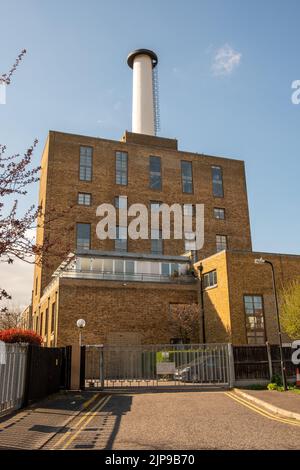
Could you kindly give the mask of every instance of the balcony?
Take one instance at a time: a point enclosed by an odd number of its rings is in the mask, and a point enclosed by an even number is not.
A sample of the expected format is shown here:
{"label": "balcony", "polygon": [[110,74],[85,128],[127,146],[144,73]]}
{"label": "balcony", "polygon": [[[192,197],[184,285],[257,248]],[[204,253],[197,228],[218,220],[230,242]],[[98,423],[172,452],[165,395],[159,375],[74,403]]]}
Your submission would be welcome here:
{"label": "balcony", "polygon": [[105,280],[123,282],[142,282],[175,283],[179,284],[186,283],[195,283],[195,278],[189,272],[189,264],[185,257],[174,257],[159,259],[147,259],[138,256],[134,257],[131,255],[126,254],[115,256],[111,253],[107,254],[99,253],[99,256],[78,255],[67,263],[63,263],[53,275],[65,278],[99,280]]}

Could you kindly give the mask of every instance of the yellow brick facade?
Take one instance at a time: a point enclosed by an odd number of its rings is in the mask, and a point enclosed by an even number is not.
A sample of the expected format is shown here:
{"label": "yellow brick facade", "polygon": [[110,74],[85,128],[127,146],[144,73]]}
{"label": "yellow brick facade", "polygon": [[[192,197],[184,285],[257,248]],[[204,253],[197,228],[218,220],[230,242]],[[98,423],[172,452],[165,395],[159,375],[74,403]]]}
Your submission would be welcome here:
{"label": "yellow brick facade", "polygon": [[[91,344],[120,340],[147,343],[164,343],[170,341],[169,309],[171,303],[199,303],[199,285],[196,281],[185,285],[179,282],[162,283],[156,282],[122,282],[105,280],[53,278],[52,275],[69,252],[76,250],[76,222],[91,224],[91,249],[100,252],[114,252],[114,240],[99,240],[96,235],[96,207],[103,203],[114,204],[115,196],[127,196],[129,206],[134,203],[142,203],[150,208],[151,200],[169,204],[204,204],[205,209],[204,246],[197,254],[197,259],[202,260],[205,273],[216,269],[218,280],[217,286],[206,289],[204,294],[206,337],[207,342],[232,342],[236,344],[247,343],[243,298],[244,294],[263,295],[267,336],[269,342],[277,342],[273,297],[270,272],[266,266],[254,266],[254,258],[261,256],[252,252],[249,216],[244,165],[242,161],[194,153],[178,151],[176,140],[134,134],[126,132],[121,141],[117,141],[50,131],[42,157],[39,202],[45,215],[41,220],[37,235],[38,243],[47,239],[52,247],[44,261],[35,267],[33,287],[32,327],[42,334],[45,346],[75,343],[78,339],[77,318],[85,318],[87,325],[84,331],[84,343]],[[300,257],[284,255],[271,255],[280,286],[300,273]],[[79,166],[80,146],[93,147],[93,174],[91,182],[79,181]],[[162,175],[162,190],[149,189],[149,156],[161,157]],[[116,185],[115,156],[117,151],[128,152],[128,185]],[[193,194],[182,193],[181,161],[192,162],[193,180]],[[221,166],[223,175],[224,197],[214,197],[212,190],[212,166]],[[184,252],[184,240],[164,240],[164,255],[179,256]],[[151,253],[151,240],[128,240],[128,253]],[[216,254],[216,235],[227,235],[229,250]],[[92,194],[92,206],[77,205],[78,192]],[[214,207],[225,209],[225,220],[214,219]]]}

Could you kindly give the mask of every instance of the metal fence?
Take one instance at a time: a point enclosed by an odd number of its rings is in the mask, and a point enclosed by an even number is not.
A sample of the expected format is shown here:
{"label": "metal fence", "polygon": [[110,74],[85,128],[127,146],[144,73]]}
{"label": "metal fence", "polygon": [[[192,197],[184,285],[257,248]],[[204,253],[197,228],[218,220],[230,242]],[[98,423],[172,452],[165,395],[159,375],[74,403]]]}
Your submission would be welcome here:
{"label": "metal fence", "polygon": [[5,344],[5,348],[2,344],[1,350],[0,373],[0,414],[5,411],[20,408],[23,402],[25,389],[27,354],[27,345]]}
{"label": "metal fence", "polygon": [[203,385],[228,386],[230,382],[229,344],[162,344],[158,345],[140,345],[133,346],[95,345],[85,346],[85,386],[90,387],[110,388],[175,386],[180,387],[189,385],[196,386]]}
{"label": "metal fence", "polygon": [[[233,346],[233,351],[235,370],[235,377],[236,381],[250,380],[254,381],[265,380],[271,381],[274,374],[278,374],[281,375],[280,354],[279,346],[266,344],[257,346],[248,345]],[[283,347],[283,354],[287,377],[290,379],[294,379],[296,372],[296,366],[291,362],[292,354],[292,347]]]}

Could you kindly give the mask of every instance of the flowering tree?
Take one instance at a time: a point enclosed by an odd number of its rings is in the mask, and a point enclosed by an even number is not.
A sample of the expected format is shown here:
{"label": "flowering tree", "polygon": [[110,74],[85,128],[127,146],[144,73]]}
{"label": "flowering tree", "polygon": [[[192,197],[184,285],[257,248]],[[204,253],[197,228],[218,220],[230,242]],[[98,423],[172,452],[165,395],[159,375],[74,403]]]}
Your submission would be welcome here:
{"label": "flowering tree", "polygon": [[[19,154],[7,155],[7,150],[6,146],[0,143],[0,262],[11,264],[17,259],[32,263],[41,262],[42,258],[50,251],[51,245],[47,236],[45,235],[42,244],[38,245],[30,234],[37,227],[36,220],[44,226],[52,220],[63,215],[53,211],[47,216],[47,220],[43,216],[41,207],[30,206],[23,214],[20,213],[18,205],[19,199],[26,195],[29,186],[37,182],[39,179],[38,174],[41,167],[33,167],[32,162],[33,153],[37,145],[38,141],[34,140],[33,145],[28,148],[23,155]],[[0,82],[10,86],[12,76],[26,52],[25,48],[18,56],[10,71],[6,74],[0,75]],[[11,299],[10,294],[0,286],[0,306],[1,301]],[[1,306],[0,311],[5,311],[8,309]],[[64,250],[68,252],[68,247]]]}
{"label": "flowering tree", "polygon": [[171,332],[174,337],[179,338],[185,343],[192,341],[198,342],[199,338],[199,308],[198,304],[170,304],[170,328]]}

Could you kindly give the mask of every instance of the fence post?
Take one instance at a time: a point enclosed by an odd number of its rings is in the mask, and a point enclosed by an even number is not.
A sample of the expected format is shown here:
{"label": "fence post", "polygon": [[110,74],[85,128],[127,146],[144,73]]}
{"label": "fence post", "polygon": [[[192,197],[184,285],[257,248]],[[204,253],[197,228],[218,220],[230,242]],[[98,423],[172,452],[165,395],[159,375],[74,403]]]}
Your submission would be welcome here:
{"label": "fence post", "polygon": [[80,356],[81,356],[80,352],[80,348],[79,344],[76,343],[72,345],[71,366],[71,370],[70,389],[73,390],[77,390],[77,392],[80,388]]}
{"label": "fence post", "polygon": [[25,375],[25,379],[24,394],[22,403],[22,407],[24,407],[28,406],[29,402],[29,396],[31,380],[31,375],[32,357],[32,353],[33,347],[30,343],[29,345],[28,343],[27,348],[26,368]]}
{"label": "fence post", "polygon": [[81,390],[85,390],[85,353],[86,349],[85,346],[81,346],[80,357],[80,388]]}
{"label": "fence post", "polygon": [[101,388],[104,389],[104,346],[102,345],[100,345],[100,376]]}
{"label": "fence post", "polygon": [[235,377],[234,360],[233,347],[232,343],[228,343],[228,352],[229,376],[229,387],[232,388],[234,387],[235,383]]}
{"label": "fence post", "polygon": [[273,368],[272,363],[271,350],[269,342],[267,340],[266,344],[268,360],[269,372],[270,377],[270,381],[272,380],[273,374]]}

